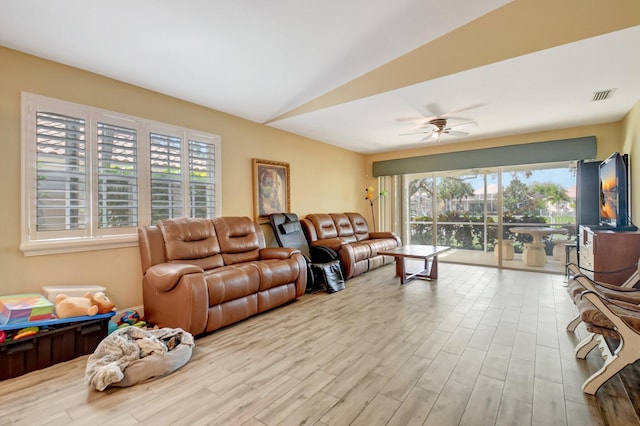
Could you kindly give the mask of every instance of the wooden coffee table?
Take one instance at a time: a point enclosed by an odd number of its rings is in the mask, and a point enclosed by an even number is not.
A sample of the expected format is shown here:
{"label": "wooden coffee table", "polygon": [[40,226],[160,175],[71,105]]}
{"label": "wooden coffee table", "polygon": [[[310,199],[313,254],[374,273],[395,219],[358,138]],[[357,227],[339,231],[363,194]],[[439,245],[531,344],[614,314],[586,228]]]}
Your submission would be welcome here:
{"label": "wooden coffee table", "polygon": [[[400,277],[401,284],[404,284],[412,280],[417,278],[430,280],[437,279],[437,256],[442,253],[450,250],[450,247],[444,246],[418,245],[408,245],[385,251],[379,251],[378,254],[395,257],[396,267],[396,275]],[[424,260],[424,270],[414,273],[407,273],[405,266],[405,259],[420,259]]]}

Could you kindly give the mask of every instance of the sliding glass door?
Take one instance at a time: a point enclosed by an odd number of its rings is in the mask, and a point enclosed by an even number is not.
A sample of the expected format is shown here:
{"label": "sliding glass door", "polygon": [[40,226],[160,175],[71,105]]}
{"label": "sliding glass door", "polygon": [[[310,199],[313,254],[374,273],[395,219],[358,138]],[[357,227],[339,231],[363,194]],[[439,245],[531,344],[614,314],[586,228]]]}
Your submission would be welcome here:
{"label": "sliding glass door", "polygon": [[[404,175],[403,190],[404,244],[445,245],[455,249],[442,259],[457,262],[515,268],[555,270],[562,273],[564,265],[564,244],[575,236],[575,173],[568,163],[554,163],[523,166]],[[539,259],[537,263],[525,261],[526,251],[535,249]],[[538,228],[547,228],[542,235],[534,236],[538,231],[543,232]]]}

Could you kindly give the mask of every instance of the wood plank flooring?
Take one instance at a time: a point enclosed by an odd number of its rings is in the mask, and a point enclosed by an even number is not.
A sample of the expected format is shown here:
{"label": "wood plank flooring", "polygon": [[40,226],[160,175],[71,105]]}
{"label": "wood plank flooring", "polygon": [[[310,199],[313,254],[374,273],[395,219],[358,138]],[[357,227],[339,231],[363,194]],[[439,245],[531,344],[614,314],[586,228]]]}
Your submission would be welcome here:
{"label": "wood plank flooring", "polygon": [[123,425],[127,424],[182,425],[591,425],[637,425],[637,412],[618,401],[628,397],[618,376],[605,385],[594,398],[583,393],[580,388],[585,378],[603,364],[596,350],[584,360],[576,360],[572,350],[586,331],[580,325],[575,336],[564,329],[576,311],[564,288],[561,275],[441,263],[437,282],[417,280],[400,287],[392,264],[347,281],[347,288],[339,293],[306,295],[296,302],[198,339],[191,361],[170,376],[133,387],[96,392],[82,384],[87,356],[0,383],[0,425]]}

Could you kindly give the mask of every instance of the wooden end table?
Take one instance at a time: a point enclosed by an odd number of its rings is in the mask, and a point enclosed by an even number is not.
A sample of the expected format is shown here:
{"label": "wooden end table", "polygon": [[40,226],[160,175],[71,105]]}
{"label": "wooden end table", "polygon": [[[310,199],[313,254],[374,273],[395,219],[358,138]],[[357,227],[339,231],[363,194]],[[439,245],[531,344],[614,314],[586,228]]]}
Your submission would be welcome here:
{"label": "wooden end table", "polygon": [[[405,284],[410,281],[417,278],[431,280],[437,279],[437,260],[438,255],[451,249],[450,247],[444,246],[416,245],[406,245],[390,250],[377,252],[381,255],[394,256],[396,264],[396,275],[400,277],[401,284]],[[424,270],[414,273],[406,273],[405,259],[419,259],[424,260]]]}

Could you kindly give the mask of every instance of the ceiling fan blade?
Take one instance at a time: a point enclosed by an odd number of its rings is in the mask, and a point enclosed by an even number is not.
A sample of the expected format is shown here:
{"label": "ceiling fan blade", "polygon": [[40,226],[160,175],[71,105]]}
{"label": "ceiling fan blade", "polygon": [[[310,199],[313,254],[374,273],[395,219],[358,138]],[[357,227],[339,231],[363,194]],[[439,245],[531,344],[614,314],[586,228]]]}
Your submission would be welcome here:
{"label": "ceiling fan blade", "polygon": [[421,134],[431,134],[435,132],[435,129],[430,125],[426,126],[417,127],[417,129],[422,129],[422,130],[400,134],[400,136],[410,135]]}
{"label": "ceiling fan blade", "polygon": [[397,117],[396,122],[417,122],[426,120],[428,117],[421,116],[419,117],[406,117],[398,118]]}
{"label": "ceiling fan blade", "polygon": [[419,123],[421,124],[417,124],[409,128],[408,130],[415,130],[430,131],[434,131],[434,127],[433,124],[429,123]]}
{"label": "ceiling fan blade", "polygon": [[432,132],[432,133],[425,137],[419,140],[418,142],[425,142],[432,138],[434,136],[435,132]]}
{"label": "ceiling fan blade", "polygon": [[457,128],[461,127],[470,128],[478,127],[478,123],[473,121],[469,121],[467,122],[448,126],[449,129]]}
{"label": "ceiling fan blade", "polygon": [[403,136],[412,135],[421,134],[432,133],[432,131],[419,131],[417,132],[412,132],[399,134],[399,136]]}
{"label": "ceiling fan blade", "polygon": [[470,105],[465,107],[459,108],[444,114],[445,117],[449,117],[449,119],[451,115],[477,108],[483,107],[487,105],[487,103],[477,103],[479,104]]}
{"label": "ceiling fan blade", "polygon": [[432,115],[432,117],[427,117],[430,118],[436,118],[441,117],[447,113],[443,113],[441,108],[439,107],[437,103],[432,103],[424,106],[424,108],[427,112],[427,113]]}
{"label": "ceiling fan blade", "polygon": [[450,136],[455,136],[459,137],[462,136],[466,136],[470,134],[466,132],[457,131],[453,130],[449,130],[449,131],[442,132]]}

